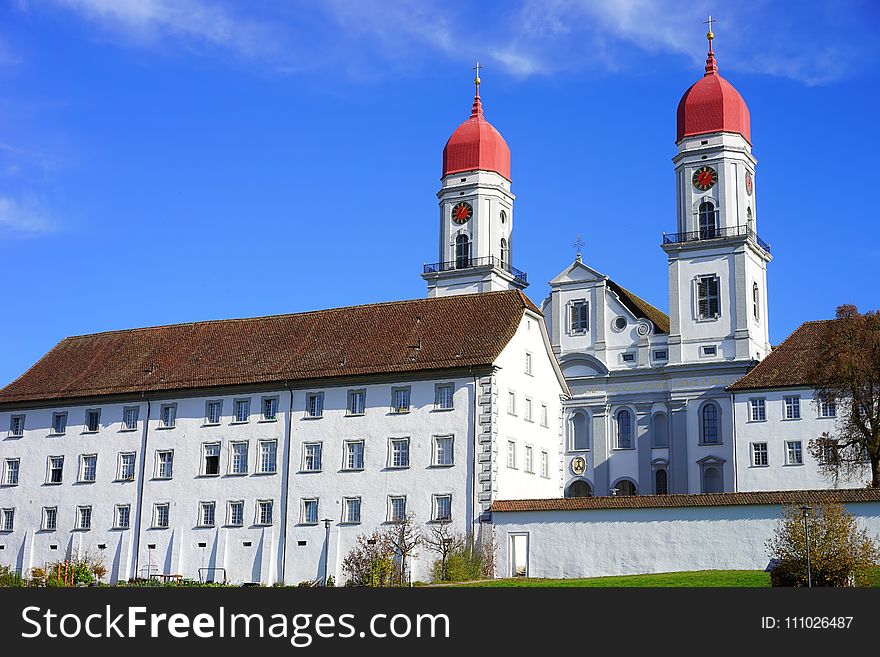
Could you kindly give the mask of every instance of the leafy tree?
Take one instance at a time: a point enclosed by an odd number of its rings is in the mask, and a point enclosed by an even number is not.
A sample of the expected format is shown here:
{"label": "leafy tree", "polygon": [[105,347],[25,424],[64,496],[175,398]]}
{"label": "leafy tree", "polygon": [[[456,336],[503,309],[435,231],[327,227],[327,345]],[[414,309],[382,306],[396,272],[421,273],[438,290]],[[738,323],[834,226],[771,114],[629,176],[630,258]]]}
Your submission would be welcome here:
{"label": "leafy tree", "polygon": [[[859,528],[854,516],[848,513],[840,502],[826,502],[818,505],[808,514],[810,570],[813,586],[864,586],[870,584],[870,573],[880,560],[880,549],[864,528]],[[806,535],[802,510],[797,506],[793,505],[785,508],[773,535],[766,544],[770,557],[778,560],[771,574],[772,586],[808,586]]]}
{"label": "leafy tree", "polygon": [[417,556],[416,550],[422,541],[422,534],[415,525],[413,514],[408,514],[403,519],[396,521],[385,530],[385,537],[388,543],[392,547],[395,559],[395,578],[399,586],[403,586],[406,581],[408,560]]}
{"label": "leafy tree", "polygon": [[394,566],[393,557],[394,551],[384,532],[377,530],[370,534],[362,534],[357,537],[356,544],[346,556],[343,561],[343,571],[347,577],[346,586],[362,586],[379,587],[391,585]]}
{"label": "leafy tree", "polygon": [[819,347],[819,357],[812,369],[817,401],[836,403],[838,417],[834,432],[826,432],[809,443],[810,452],[820,462],[823,472],[837,484],[840,478],[848,479],[861,475],[866,463],[871,463],[871,487],[880,487],[880,313],[872,311],[861,314],[855,306],[843,305],[837,308],[836,320],[829,323],[823,342]]}
{"label": "leafy tree", "polygon": [[428,531],[423,534],[422,543],[429,551],[435,553],[438,557],[433,566],[433,577],[435,581],[450,581],[448,563],[450,555],[462,549],[466,543],[467,538],[464,534],[452,531],[450,523],[434,523],[429,526]]}

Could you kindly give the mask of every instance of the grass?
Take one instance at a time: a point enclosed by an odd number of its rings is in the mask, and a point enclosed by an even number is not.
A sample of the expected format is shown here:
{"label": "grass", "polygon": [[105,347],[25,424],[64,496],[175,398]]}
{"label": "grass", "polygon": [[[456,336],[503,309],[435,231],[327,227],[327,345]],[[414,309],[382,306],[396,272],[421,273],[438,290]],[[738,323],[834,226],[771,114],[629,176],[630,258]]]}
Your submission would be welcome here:
{"label": "grass", "polygon": [[524,578],[489,580],[465,584],[461,586],[486,587],[770,587],[770,575],[762,571],[740,570],[711,570],[707,571],[679,572],[572,579],[546,579]]}

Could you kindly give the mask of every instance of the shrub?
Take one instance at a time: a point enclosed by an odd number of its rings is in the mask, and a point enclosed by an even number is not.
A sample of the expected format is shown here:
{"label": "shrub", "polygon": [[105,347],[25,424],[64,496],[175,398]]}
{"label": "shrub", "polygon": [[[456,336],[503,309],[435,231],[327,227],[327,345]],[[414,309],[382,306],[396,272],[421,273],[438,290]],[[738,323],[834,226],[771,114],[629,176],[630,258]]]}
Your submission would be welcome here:
{"label": "shrub", "polygon": [[382,532],[378,530],[369,535],[360,534],[356,540],[356,544],[343,560],[343,571],[347,577],[346,586],[365,586],[376,587],[391,586],[394,579],[394,569],[393,548],[387,536]]}
{"label": "shrub", "polygon": [[[848,513],[839,502],[820,503],[808,517],[810,570],[814,587],[836,587],[865,586],[870,585],[870,571],[880,563],[880,552],[876,543],[864,529],[860,529],[854,516]],[[778,559],[771,573],[771,586],[807,586],[807,552],[803,513],[796,505],[786,507],[773,536],[766,544],[771,557]]]}
{"label": "shrub", "polygon": [[27,586],[26,582],[17,571],[13,571],[7,566],[0,565],[0,587],[12,587],[17,588]]}
{"label": "shrub", "polygon": [[476,541],[472,534],[467,535],[463,541],[456,543],[446,557],[445,565],[441,559],[434,561],[433,570],[434,581],[443,581],[456,582],[483,579],[492,576],[494,565],[494,547],[490,536],[486,533],[480,541]]}

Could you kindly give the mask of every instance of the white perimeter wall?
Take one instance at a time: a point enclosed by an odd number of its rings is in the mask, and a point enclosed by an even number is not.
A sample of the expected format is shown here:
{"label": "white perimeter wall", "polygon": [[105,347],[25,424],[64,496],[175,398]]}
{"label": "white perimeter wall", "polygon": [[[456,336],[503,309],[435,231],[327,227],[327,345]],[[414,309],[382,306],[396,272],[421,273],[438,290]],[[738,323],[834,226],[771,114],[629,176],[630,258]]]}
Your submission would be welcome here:
{"label": "white perimeter wall", "polygon": [[[528,542],[528,576],[544,578],[572,578],[684,571],[731,569],[764,569],[770,559],[764,544],[770,538],[782,512],[780,505],[727,506],[569,511],[493,512],[496,547],[496,577],[511,577],[511,534],[526,534]],[[880,502],[859,502],[844,505],[873,536],[880,537]]]}

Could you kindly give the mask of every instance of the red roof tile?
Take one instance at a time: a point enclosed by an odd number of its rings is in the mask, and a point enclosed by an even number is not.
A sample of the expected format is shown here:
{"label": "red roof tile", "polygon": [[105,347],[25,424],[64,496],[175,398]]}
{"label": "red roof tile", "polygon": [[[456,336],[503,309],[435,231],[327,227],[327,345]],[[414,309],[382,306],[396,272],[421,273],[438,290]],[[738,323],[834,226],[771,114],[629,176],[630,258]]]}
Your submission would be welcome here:
{"label": "red roof tile", "polygon": [[823,490],[804,490],[707,494],[686,494],[631,496],[607,496],[603,497],[500,500],[492,503],[491,512],[565,511],[679,507],[732,506],[762,504],[769,505],[781,505],[811,503],[818,503],[826,501],[853,502],[880,502],[880,489],[859,488],[855,489]]}
{"label": "red roof tile", "polygon": [[65,338],[17,380],[0,390],[0,404],[219,386],[266,383],[389,373],[404,373],[492,364],[515,333],[525,309],[541,313],[520,290],[383,303],[257,318],[222,320],[115,331]]}

